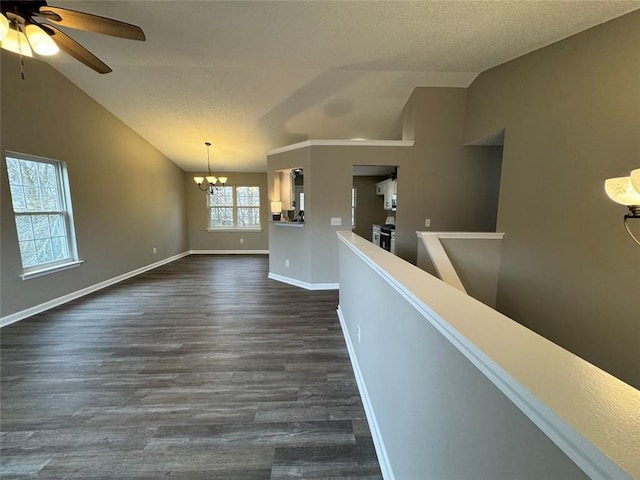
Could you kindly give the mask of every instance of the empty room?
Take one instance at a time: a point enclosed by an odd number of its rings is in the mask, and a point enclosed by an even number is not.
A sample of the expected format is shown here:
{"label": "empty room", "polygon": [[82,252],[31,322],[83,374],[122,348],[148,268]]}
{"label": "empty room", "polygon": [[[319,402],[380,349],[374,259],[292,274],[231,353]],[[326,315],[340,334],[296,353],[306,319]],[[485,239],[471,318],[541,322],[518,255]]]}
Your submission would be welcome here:
{"label": "empty room", "polygon": [[640,1],[278,1],[1,1],[0,193],[1,197],[0,264],[0,477],[4,479],[396,479],[400,480],[529,479],[640,479],[640,21]]}

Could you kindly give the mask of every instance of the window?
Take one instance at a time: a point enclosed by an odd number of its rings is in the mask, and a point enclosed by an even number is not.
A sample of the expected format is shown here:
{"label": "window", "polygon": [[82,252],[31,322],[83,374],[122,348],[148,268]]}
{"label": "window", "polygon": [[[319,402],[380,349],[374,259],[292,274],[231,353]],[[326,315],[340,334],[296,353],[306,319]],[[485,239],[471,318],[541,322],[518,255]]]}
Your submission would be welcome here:
{"label": "window", "polygon": [[216,188],[211,195],[207,195],[207,199],[209,210],[209,230],[242,229],[261,229],[260,216],[260,189],[256,186],[223,186],[225,187]]}
{"label": "window", "polygon": [[78,264],[70,196],[65,165],[61,162],[23,155],[9,154],[6,158],[8,176],[23,270],[23,278],[40,275]]}
{"label": "window", "polygon": [[355,229],[356,224],[355,223],[356,203],[356,189],[357,188],[353,187],[351,193],[351,221],[352,229]]}

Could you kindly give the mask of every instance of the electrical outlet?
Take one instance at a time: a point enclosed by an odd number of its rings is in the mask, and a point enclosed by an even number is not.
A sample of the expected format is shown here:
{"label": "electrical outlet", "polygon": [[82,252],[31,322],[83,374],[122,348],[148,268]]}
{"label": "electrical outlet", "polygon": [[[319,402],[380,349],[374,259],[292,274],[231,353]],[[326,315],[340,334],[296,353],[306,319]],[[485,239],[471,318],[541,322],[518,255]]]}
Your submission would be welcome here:
{"label": "electrical outlet", "polygon": [[244,239],[242,238],[240,238],[240,244],[244,244]]}
{"label": "electrical outlet", "polygon": [[425,219],[425,227],[430,227],[430,219]]}
{"label": "electrical outlet", "polygon": [[361,329],[359,324],[357,325],[358,335],[358,343],[361,343]]}
{"label": "electrical outlet", "polygon": [[332,217],[331,220],[331,225],[334,226],[341,226],[342,222],[340,217]]}
{"label": "electrical outlet", "polygon": [[290,264],[290,262],[287,258],[285,261],[285,267],[289,268]]}
{"label": "electrical outlet", "polygon": [[157,254],[157,250],[156,247],[153,247],[153,254]]}

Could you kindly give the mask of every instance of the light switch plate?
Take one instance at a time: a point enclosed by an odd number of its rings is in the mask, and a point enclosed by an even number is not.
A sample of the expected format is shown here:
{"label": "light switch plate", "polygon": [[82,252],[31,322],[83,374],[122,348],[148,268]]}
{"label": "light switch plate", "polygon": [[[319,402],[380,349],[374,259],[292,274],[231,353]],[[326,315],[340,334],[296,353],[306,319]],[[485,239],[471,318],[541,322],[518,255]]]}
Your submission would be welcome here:
{"label": "light switch plate", "polygon": [[425,219],[425,227],[430,227],[430,219]]}
{"label": "light switch plate", "polygon": [[342,222],[340,217],[332,217],[331,220],[331,225],[334,226],[341,226]]}

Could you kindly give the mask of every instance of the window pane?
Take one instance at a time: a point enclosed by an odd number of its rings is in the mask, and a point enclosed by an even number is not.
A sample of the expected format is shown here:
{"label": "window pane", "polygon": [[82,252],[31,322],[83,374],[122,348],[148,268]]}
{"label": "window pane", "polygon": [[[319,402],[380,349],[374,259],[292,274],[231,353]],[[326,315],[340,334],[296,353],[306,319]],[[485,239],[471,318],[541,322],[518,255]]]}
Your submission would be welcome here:
{"label": "window pane", "polygon": [[10,185],[21,185],[22,183],[20,177],[21,177],[19,160],[12,158],[8,157],[6,158],[7,164],[7,169],[9,181]]}
{"label": "window pane", "polygon": [[36,251],[37,263],[40,264],[48,263],[54,261],[51,238],[37,239],[37,237],[35,241]]}
{"label": "window pane", "polygon": [[37,163],[32,161],[22,160],[20,162],[22,178],[22,185],[34,186],[38,185],[38,174]]}
{"label": "window pane", "polygon": [[16,216],[16,225],[18,236],[18,240],[22,242],[22,241],[33,240],[34,236],[33,227],[31,221],[31,216]]}
{"label": "window pane", "polygon": [[38,172],[38,176],[40,185],[44,187],[51,187],[56,188],[57,186],[56,172],[53,164],[45,163],[37,163]]}
{"label": "window pane", "polygon": [[29,267],[37,265],[36,250],[34,241],[20,241],[19,243],[23,268]]}
{"label": "window pane", "polygon": [[36,187],[32,186],[24,186],[24,192],[26,203],[26,211],[40,211],[44,210],[40,193],[40,189]]}
{"label": "window pane", "polygon": [[260,227],[260,221],[259,208],[238,208],[238,227],[246,228],[251,227]]}
{"label": "window pane", "polygon": [[62,260],[69,258],[68,248],[67,241],[66,237],[55,237],[51,239],[52,243],[53,257],[55,261]]}
{"label": "window pane", "polygon": [[59,211],[61,210],[59,194],[56,188],[41,188],[41,193],[43,204],[43,209],[46,211]]}
{"label": "window pane", "polygon": [[240,207],[258,207],[260,204],[260,196],[259,187],[237,187],[237,205]]}
{"label": "window pane", "polygon": [[214,194],[209,195],[209,206],[216,207],[233,206],[233,187],[229,186],[224,186],[226,187],[216,188],[213,193]]}
{"label": "window pane", "polygon": [[24,194],[24,190],[22,186],[10,184],[10,188],[14,212],[22,212],[26,211],[26,202]]}
{"label": "window pane", "polygon": [[33,224],[34,238],[37,239],[42,239],[50,237],[50,230],[49,223],[47,215],[30,215]]}
{"label": "window pane", "polygon": [[228,207],[220,208],[215,207],[210,209],[210,227],[233,227],[233,209]]}
{"label": "window pane", "polygon": [[50,232],[50,236],[64,236],[66,231],[64,223],[64,218],[62,214],[56,215],[50,215],[48,216]]}

